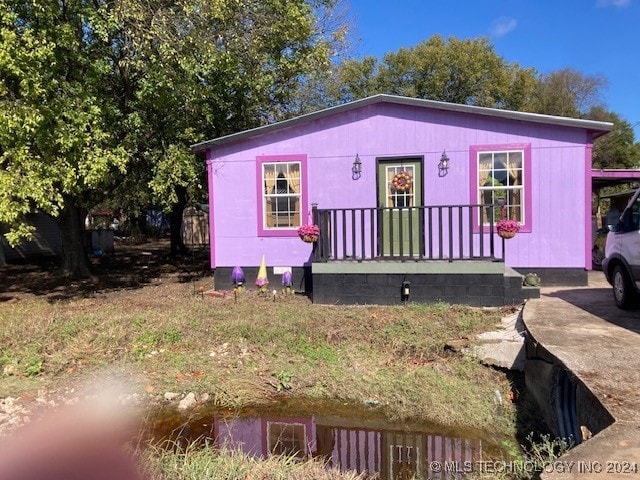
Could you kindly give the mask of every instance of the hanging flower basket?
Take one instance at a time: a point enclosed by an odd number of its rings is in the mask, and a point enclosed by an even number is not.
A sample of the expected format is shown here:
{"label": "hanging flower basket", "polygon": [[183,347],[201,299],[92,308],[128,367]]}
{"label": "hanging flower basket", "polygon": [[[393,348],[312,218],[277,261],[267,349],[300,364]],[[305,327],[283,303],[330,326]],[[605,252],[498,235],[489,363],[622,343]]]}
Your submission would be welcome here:
{"label": "hanging flower basket", "polygon": [[307,243],[313,243],[317,241],[319,237],[320,231],[319,227],[314,224],[308,224],[301,226],[298,230],[298,234],[301,240]]}
{"label": "hanging flower basket", "polygon": [[496,229],[498,234],[501,238],[508,239],[513,238],[519,231],[521,227],[517,221],[513,220],[501,220],[496,223]]}
{"label": "hanging flower basket", "polygon": [[396,174],[392,179],[392,184],[394,189],[398,192],[406,192],[411,189],[413,180],[411,175],[406,171],[401,171]]}
{"label": "hanging flower basket", "polygon": [[502,238],[506,239],[510,239],[516,236],[516,232],[502,231],[498,231],[498,235]]}

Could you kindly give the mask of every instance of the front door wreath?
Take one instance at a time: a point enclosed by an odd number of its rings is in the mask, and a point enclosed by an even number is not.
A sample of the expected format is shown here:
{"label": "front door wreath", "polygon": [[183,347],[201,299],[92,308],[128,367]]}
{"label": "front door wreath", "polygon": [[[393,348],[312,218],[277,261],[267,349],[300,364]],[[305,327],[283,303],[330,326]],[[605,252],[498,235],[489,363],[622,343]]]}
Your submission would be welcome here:
{"label": "front door wreath", "polygon": [[413,180],[411,175],[406,171],[401,171],[396,173],[392,179],[392,184],[394,189],[398,192],[407,192],[411,189]]}

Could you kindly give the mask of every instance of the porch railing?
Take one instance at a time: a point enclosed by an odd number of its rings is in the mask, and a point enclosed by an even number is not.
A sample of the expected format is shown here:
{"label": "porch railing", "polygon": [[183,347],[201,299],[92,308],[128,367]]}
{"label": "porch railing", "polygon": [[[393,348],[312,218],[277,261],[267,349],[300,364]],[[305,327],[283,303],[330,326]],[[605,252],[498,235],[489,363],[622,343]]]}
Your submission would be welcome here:
{"label": "porch railing", "polygon": [[[371,208],[320,209],[313,206],[313,220],[320,228],[320,235],[313,252],[313,262],[350,261],[393,260],[409,261],[432,260],[504,260],[504,244],[495,232],[493,213],[498,205],[447,205],[398,208],[377,207]],[[483,210],[488,221],[484,226],[478,226]]]}

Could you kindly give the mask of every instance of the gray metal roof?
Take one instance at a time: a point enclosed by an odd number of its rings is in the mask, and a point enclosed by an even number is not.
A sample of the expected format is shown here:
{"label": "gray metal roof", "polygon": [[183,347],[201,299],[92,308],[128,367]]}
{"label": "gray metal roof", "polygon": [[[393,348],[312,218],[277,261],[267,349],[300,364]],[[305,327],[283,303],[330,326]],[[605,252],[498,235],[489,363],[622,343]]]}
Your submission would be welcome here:
{"label": "gray metal roof", "polygon": [[612,130],[613,124],[609,122],[605,122],[514,111],[450,103],[438,101],[390,95],[381,94],[321,110],[268,125],[209,140],[192,145],[191,148],[195,153],[204,151],[211,147],[245,139],[301,124],[332,115],[379,103],[387,103],[471,114],[521,121],[547,124],[568,127],[580,128],[592,131],[596,137]]}

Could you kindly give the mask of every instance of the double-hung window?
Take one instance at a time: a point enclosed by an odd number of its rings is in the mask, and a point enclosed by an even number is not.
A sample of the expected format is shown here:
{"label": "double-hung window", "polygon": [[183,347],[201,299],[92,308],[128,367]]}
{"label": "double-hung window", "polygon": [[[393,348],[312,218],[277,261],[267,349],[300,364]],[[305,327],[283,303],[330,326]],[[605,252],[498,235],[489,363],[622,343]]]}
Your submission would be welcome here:
{"label": "double-hung window", "polygon": [[472,203],[481,205],[477,225],[487,226],[504,218],[518,221],[526,230],[530,230],[530,207],[528,198],[530,186],[530,165],[531,149],[529,144],[517,144],[513,145],[485,146],[471,146],[472,196]]}
{"label": "double-hung window", "polygon": [[277,455],[291,456],[299,458],[304,457],[307,452],[308,440],[306,426],[301,423],[293,423],[275,422],[267,421],[267,428],[268,448],[270,453]]}
{"label": "double-hung window", "polygon": [[297,229],[302,225],[303,197],[306,166],[306,156],[289,155],[287,156],[267,156],[258,158],[259,204],[259,213],[258,224],[260,235],[270,236],[294,235]]}

